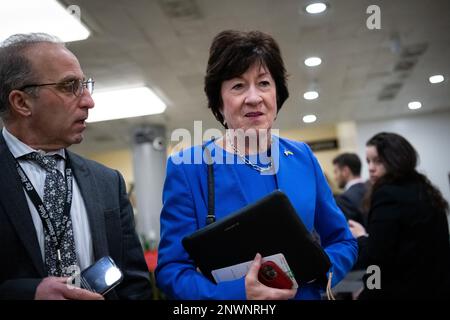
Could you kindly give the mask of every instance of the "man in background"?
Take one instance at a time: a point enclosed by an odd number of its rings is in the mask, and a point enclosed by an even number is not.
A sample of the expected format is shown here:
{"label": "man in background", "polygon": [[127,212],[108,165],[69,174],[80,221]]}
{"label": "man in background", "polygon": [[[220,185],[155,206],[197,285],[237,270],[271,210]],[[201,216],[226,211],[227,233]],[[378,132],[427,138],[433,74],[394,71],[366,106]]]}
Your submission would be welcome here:
{"label": "man in background", "polygon": [[103,256],[111,256],[123,274],[123,281],[104,297],[108,299],[147,299],[151,297],[149,275],[143,255],[143,251],[136,233],[132,208],[127,197],[124,181],[120,173],[70,152],[66,148],[82,141],[89,110],[94,107],[92,95],[94,81],[86,78],[76,57],[57,38],[44,34],[21,34],[12,36],[0,44],[0,113],[4,126],[0,134],[0,258],[0,299],[103,299],[101,295],[67,285],[67,277],[73,275],[73,271],[85,269]]}
{"label": "man in background", "polygon": [[367,190],[367,186],[361,178],[360,176],[361,172],[361,162],[357,154],[351,153],[343,153],[334,158],[333,162],[335,179],[339,188],[344,190],[342,194],[335,196],[336,202],[346,216],[347,220],[351,219],[360,223],[366,227],[366,216],[363,212],[362,205],[364,196]]}
{"label": "man in background", "polygon": [[[361,161],[357,154],[351,153],[342,153],[333,159],[334,172],[335,180],[339,188],[345,190],[340,194],[335,196],[336,202],[348,220],[351,219],[356,221],[367,227],[367,220],[366,216],[363,212],[363,200],[368,187],[360,177],[361,169]],[[336,299],[341,300],[353,300],[363,288],[363,282],[362,278],[365,272],[360,265],[355,264],[352,270],[334,289]]]}

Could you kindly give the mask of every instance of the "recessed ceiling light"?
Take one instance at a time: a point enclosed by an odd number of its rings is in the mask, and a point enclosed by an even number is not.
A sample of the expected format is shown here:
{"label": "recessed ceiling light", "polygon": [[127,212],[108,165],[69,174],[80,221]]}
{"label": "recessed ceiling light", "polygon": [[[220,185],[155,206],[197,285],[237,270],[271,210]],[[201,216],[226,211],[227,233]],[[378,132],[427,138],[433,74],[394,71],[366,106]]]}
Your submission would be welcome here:
{"label": "recessed ceiling light", "polygon": [[408,108],[412,110],[420,109],[422,106],[421,102],[417,101],[413,101],[408,103]]}
{"label": "recessed ceiling light", "polygon": [[2,1],[0,7],[0,42],[14,34],[22,33],[41,32],[50,34],[56,36],[64,42],[83,40],[89,37],[90,33],[88,29],[81,23],[80,19],[72,14],[56,0],[42,0],[38,1],[22,0],[16,0],[12,1]]}
{"label": "recessed ceiling light", "polygon": [[444,81],[444,76],[442,75],[434,75],[429,77],[429,82],[433,84],[439,83]]}
{"label": "recessed ceiling light", "polygon": [[89,111],[89,116],[86,122],[95,122],[118,119],[127,118],[157,114],[164,112],[166,108],[165,104],[152,90],[147,87],[137,87],[137,88],[110,90],[112,91],[94,92],[93,97],[95,104],[94,108]]}
{"label": "recessed ceiling light", "polygon": [[320,65],[322,61],[321,58],[317,57],[310,57],[306,59],[305,59],[304,63],[306,66],[313,67]]}
{"label": "recessed ceiling light", "polygon": [[314,115],[313,114],[309,115],[305,115],[303,118],[303,122],[306,123],[312,123],[316,121],[317,119],[318,118]]}
{"label": "recessed ceiling light", "polygon": [[306,11],[311,14],[317,14],[323,12],[327,9],[327,5],[325,3],[321,2],[315,2],[317,3],[312,3],[306,6]]}
{"label": "recessed ceiling light", "polygon": [[303,94],[304,99],[309,100],[313,100],[318,98],[319,97],[319,93],[316,91],[308,91]]}

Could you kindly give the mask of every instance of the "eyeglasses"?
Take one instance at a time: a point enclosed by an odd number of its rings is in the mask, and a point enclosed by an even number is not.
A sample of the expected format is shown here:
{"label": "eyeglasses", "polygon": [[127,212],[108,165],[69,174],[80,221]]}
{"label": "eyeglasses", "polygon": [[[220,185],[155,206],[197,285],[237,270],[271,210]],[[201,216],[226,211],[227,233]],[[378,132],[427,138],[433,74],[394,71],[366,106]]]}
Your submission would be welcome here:
{"label": "eyeglasses", "polygon": [[72,93],[78,97],[82,95],[86,88],[91,95],[94,90],[94,85],[95,81],[91,78],[84,81],[79,79],[68,81],[54,83],[36,84],[29,84],[17,89],[22,91],[25,89],[33,87],[38,87],[52,85],[56,85],[60,91],[68,93]]}

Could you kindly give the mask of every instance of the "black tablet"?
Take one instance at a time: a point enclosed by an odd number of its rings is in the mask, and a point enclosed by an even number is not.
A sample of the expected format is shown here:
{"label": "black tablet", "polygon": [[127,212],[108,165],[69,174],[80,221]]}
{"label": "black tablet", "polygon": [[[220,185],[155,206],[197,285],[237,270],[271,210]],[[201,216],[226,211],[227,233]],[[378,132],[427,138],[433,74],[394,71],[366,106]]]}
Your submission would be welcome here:
{"label": "black tablet", "polygon": [[325,287],[327,283],[326,274],[329,270],[331,263],[328,256],[304,225],[286,195],[278,189],[256,202],[245,207],[183,238],[182,243],[187,252],[204,275],[214,282],[215,281],[210,271],[253,260],[258,251],[263,257],[281,253],[283,254],[299,285],[314,282]]}

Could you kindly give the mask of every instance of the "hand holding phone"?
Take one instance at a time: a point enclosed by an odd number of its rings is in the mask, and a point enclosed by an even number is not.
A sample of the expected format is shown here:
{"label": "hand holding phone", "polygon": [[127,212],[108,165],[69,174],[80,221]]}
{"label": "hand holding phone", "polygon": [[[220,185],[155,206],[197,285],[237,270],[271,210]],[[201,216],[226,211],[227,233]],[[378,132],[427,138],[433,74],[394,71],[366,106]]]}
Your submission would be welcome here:
{"label": "hand holding phone", "polygon": [[266,261],[262,263],[258,273],[258,280],[263,284],[270,287],[281,289],[291,289],[293,286],[293,282],[289,277],[275,262],[271,261]]}
{"label": "hand holding phone", "polygon": [[81,287],[88,290],[104,295],[120,283],[123,279],[123,275],[119,268],[116,265],[111,257],[105,256],[89,267],[82,271],[80,276],[81,282]]}

